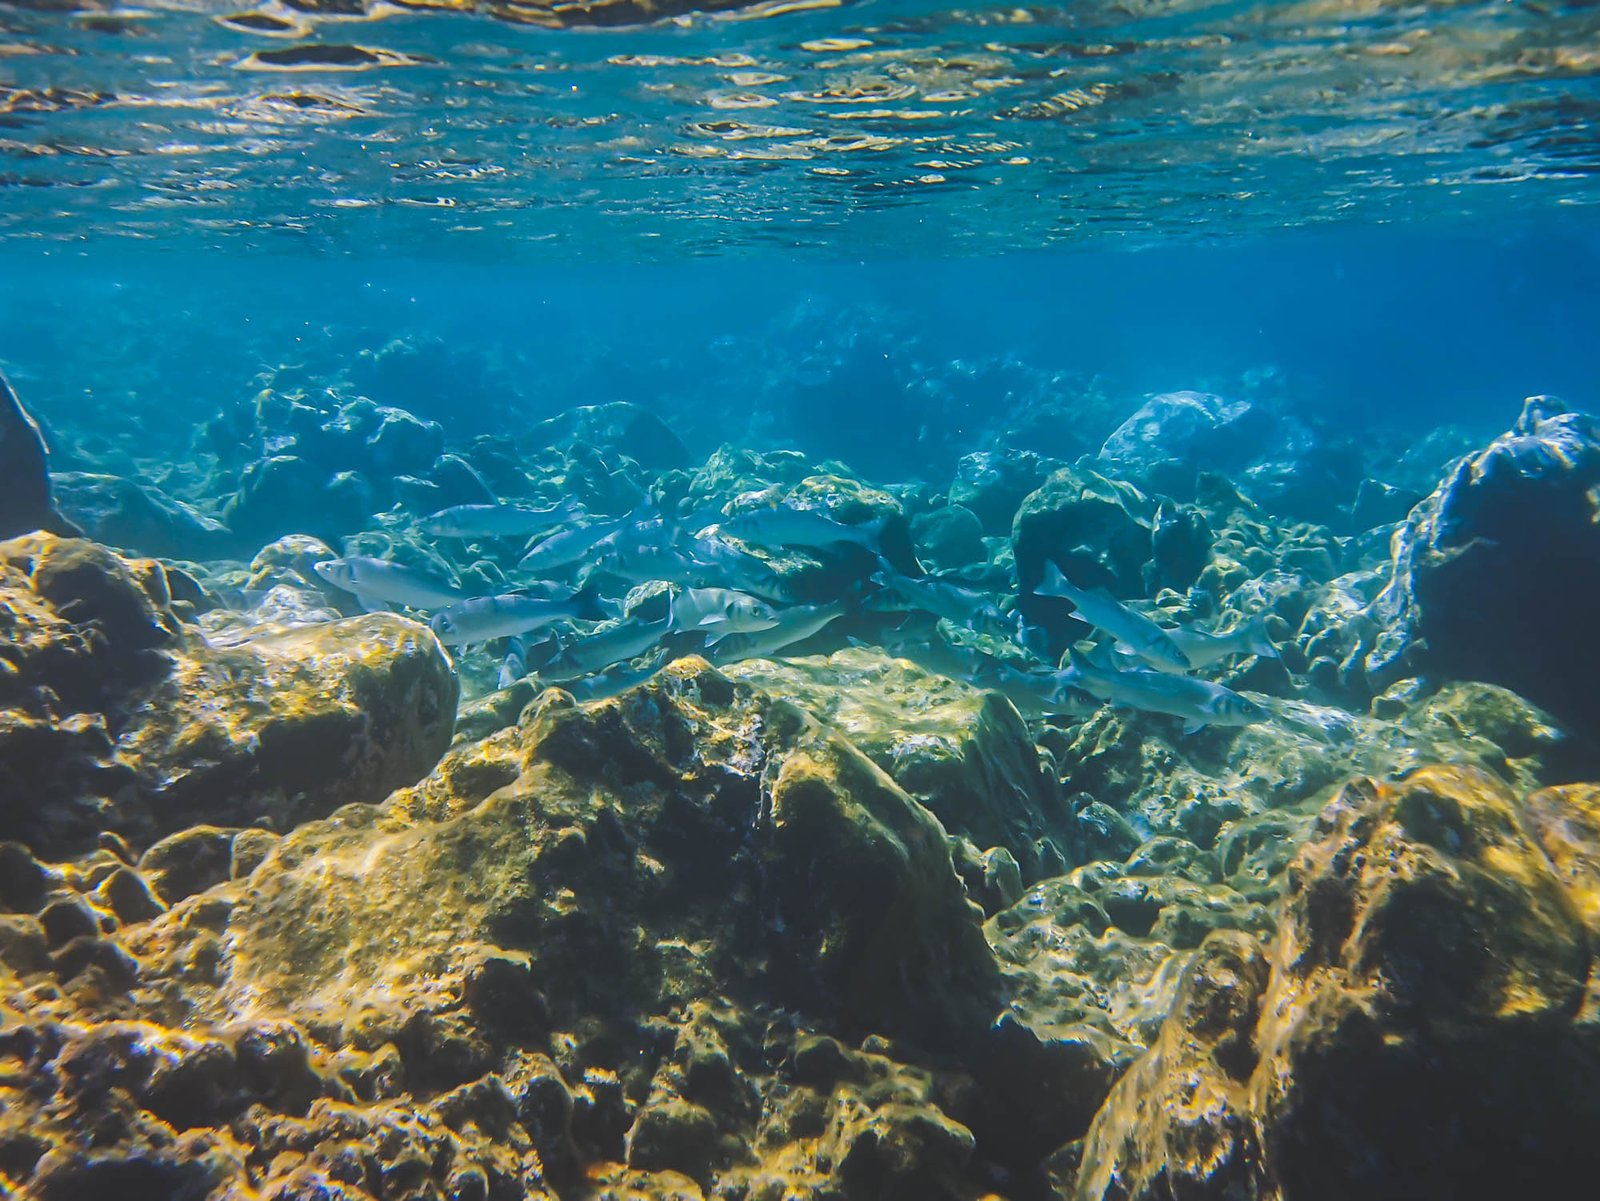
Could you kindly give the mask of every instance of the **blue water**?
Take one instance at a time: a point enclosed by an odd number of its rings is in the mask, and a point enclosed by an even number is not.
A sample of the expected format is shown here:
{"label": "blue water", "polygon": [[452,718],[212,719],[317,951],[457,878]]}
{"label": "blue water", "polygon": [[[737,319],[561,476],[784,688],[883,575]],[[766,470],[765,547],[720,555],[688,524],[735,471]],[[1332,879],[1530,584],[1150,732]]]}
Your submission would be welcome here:
{"label": "blue water", "polygon": [[[193,423],[255,392],[262,369],[289,363],[329,376],[352,369],[373,398],[443,422],[453,435],[492,433],[578,405],[625,399],[657,409],[699,449],[752,439],[843,459],[865,473],[943,477],[950,463],[918,457],[918,430],[933,421],[945,451],[976,443],[1005,398],[1066,398],[1091,384],[1130,411],[1146,393],[1189,387],[1230,391],[1254,373],[1302,409],[1358,426],[1367,421],[1416,430],[1453,422],[1484,438],[1503,428],[1522,396],[1544,391],[1595,404],[1594,330],[1600,327],[1600,240],[1584,212],[1538,222],[1257,233],[1216,243],[1048,250],[978,259],[824,258],[774,252],[652,263],[492,265],[434,257],[284,252],[244,254],[189,245],[181,232],[159,248],[98,238],[76,247],[1,246],[0,359],[44,422],[73,425],[90,414],[137,425],[142,453],[182,455]],[[420,348],[408,370],[361,374],[362,356],[397,341]]]}

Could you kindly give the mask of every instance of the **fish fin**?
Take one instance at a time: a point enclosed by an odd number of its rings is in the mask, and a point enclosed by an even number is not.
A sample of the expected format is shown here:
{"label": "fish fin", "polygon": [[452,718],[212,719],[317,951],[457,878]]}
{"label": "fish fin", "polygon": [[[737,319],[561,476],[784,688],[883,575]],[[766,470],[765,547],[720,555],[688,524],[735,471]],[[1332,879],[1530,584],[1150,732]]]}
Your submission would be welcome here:
{"label": "fish fin", "polygon": [[1071,600],[1080,592],[1065,577],[1058,565],[1052,560],[1045,560],[1041,582],[1034,588],[1034,594]]}
{"label": "fish fin", "polygon": [[1264,617],[1258,616],[1247,625],[1248,635],[1246,646],[1249,652],[1263,658],[1281,659],[1280,651],[1273,642],[1267,632]]}
{"label": "fish fin", "polygon": [[576,609],[575,616],[583,620],[605,620],[615,615],[613,603],[601,596],[597,584],[587,583],[572,594],[571,599]]}
{"label": "fish fin", "polygon": [[1092,650],[1082,654],[1082,661],[1092,668],[1104,672],[1118,672],[1123,670],[1117,666],[1113,652],[1108,645],[1102,643],[1094,646]]}
{"label": "fish fin", "polygon": [[1182,732],[1185,736],[1194,734],[1204,728],[1206,724],[1203,720],[1195,719],[1185,719],[1183,723]]}
{"label": "fish fin", "polygon": [[359,593],[354,593],[356,601],[365,613],[385,613],[391,611],[387,603],[365,594]]}

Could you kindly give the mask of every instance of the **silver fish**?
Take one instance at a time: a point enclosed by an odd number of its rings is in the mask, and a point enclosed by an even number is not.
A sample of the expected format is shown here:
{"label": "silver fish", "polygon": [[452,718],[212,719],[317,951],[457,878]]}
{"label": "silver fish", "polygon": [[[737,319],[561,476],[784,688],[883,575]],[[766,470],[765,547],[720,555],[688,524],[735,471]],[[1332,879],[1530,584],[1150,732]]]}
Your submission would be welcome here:
{"label": "silver fish", "polygon": [[506,654],[501,664],[497,680],[497,688],[504,690],[528,673],[526,661],[527,650],[522,638],[514,637],[510,639]]}
{"label": "silver fish", "polygon": [[444,509],[418,521],[418,528],[428,536],[461,538],[478,537],[526,536],[569,521],[583,512],[583,505],[571,496],[556,504],[543,508],[534,508],[518,504],[465,504]]}
{"label": "silver fish", "polygon": [[526,633],[565,619],[597,617],[601,615],[598,596],[589,588],[561,598],[549,598],[510,594],[468,599],[435,613],[429,625],[444,644],[453,646],[484,642],[500,637]]}
{"label": "silver fish", "polygon": [[[988,594],[943,580],[911,578],[897,573],[887,566],[870,577],[881,587],[904,598],[911,607],[981,632],[1007,637],[1016,635],[1016,624],[1008,621]],[[874,597],[866,607],[883,611],[895,603]]]}
{"label": "silver fish", "polygon": [[1147,663],[1170,672],[1188,671],[1191,665],[1169,632],[1150,619],[1124,605],[1102,589],[1086,590],[1078,588],[1066,580],[1054,561],[1045,561],[1043,580],[1035,591],[1039,595],[1064,598],[1072,602],[1079,618],[1110,635]]}
{"label": "silver fish", "polygon": [[777,622],[766,630],[725,634],[708,644],[709,656],[714,663],[727,663],[749,658],[764,658],[817,633],[847,611],[843,601],[809,606],[797,606],[777,611]]}
{"label": "silver fish", "polygon": [[518,568],[524,571],[544,571],[565,567],[584,559],[595,545],[621,527],[621,521],[613,519],[586,524],[571,524],[558,530],[531,546],[519,561]]}
{"label": "silver fish", "polygon": [[836,521],[820,511],[787,507],[776,507],[749,511],[723,521],[720,529],[744,541],[766,546],[790,546],[828,550],[851,544],[875,550],[887,519],[882,517],[858,525],[847,525]]}
{"label": "silver fish", "polygon": [[415,608],[430,608],[462,601],[462,594],[458,588],[426,572],[389,561],[363,556],[349,556],[313,564],[313,568],[320,577],[342,590],[353,593],[365,606],[372,602],[401,604]]}
{"label": "silver fish", "polygon": [[563,685],[575,698],[581,701],[599,700],[614,696],[648,679],[659,671],[670,658],[669,652],[663,649],[646,660],[619,665],[607,671],[574,683]]}
{"label": "silver fish", "polygon": [[1266,658],[1279,658],[1279,653],[1266,631],[1264,619],[1257,617],[1221,634],[1182,628],[1167,631],[1193,668],[1202,668],[1230,655],[1253,654]]}
{"label": "silver fish", "polygon": [[754,554],[734,546],[720,536],[720,527],[712,527],[713,533],[703,533],[690,540],[685,549],[692,558],[710,571],[718,572],[726,584],[768,599],[789,600],[789,592],[781,577],[765,560]]}
{"label": "silver fish", "polygon": [[1264,721],[1270,714],[1261,706],[1235,691],[1202,679],[1143,669],[1119,671],[1095,664],[1073,650],[1070,666],[1059,674],[1063,683],[1114,705],[1179,717],[1183,720],[1185,734],[1207,725],[1242,726]]}
{"label": "silver fish", "polygon": [[635,658],[649,650],[671,631],[671,616],[655,622],[622,621],[608,629],[593,633],[569,644],[540,670],[541,677],[556,680],[569,680],[587,675]]}
{"label": "silver fish", "polygon": [[684,588],[672,599],[670,617],[674,629],[679,631],[698,630],[717,635],[754,632],[771,628],[778,624],[778,615],[770,605],[756,597],[729,589],[715,588]]}

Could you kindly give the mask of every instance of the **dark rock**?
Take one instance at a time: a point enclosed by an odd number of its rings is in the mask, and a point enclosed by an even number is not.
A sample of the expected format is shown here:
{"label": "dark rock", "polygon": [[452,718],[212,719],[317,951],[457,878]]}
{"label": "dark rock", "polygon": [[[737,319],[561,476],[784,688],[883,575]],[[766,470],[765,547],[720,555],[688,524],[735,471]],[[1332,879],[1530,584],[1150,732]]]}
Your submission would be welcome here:
{"label": "dark rock", "polygon": [[1391,525],[1404,519],[1416,505],[1425,499],[1424,494],[1367,477],[1361,480],[1350,513],[1350,527],[1360,532]]}
{"label": "dark rock", "polygon": [[113,912],[121,923],[126,924],[148,921],[164,912],[166,907],[151,891],[144,879],[136,872],[126,867],[119,867],[110,873],[96,889],[96,895],[102,899],[103,904]]}
{"label": "dark rock", "polygon": [[1157,506],[1152,522],[1152,554],[1146,587],[1152,593],[1163,587],[1183,591],[1194,584],[1210,560],[1215,535],[1203,511],[1194,506],[1162,500]]}
{"label": "dark rock", "polygon": [[1600,595],[1600,524],[1595,521],[1595,494],[1600,485],[1600,422],[1545,397],[1530,397],[1513,429],[1461,463],[1406,520],[1397,537],[1391,585],[1367,611],[1367,619],[1381,629],[1364,663],[1375,692],[1405,675],[1423,672],[1437,677],[1488,681],[1516,691],[1587,734],[1600,734],[1600,623],[1596,623],[1594,599]]}
{"label": "dark rock", "polygon": [[982,536],[982,525],[969,509],[953,504],[916,515],[911,524],[912,536],[920,555],[941,568],[954,568],[986,559],[987,552]]}
{"label": "dark rock", "polygon": [[1060,464],[1029,451],[1008,450],[977,452],[963,456],[958,462],[954,479],[949,490],[949,503],[967,508],[977,516],[986,534],[996,535],[1008,533],[1017,510],[1028,495],[1037,490]]}
{"label": "dark rock", "polygon": [[196,825],[162,839],[149,847],[139,861],[139,870],[163,900],[169,905],[219,884],[230,877],[233,842],[237,831],[205,825]]}
{"label": "dark rock", "polygon": [[45,443],[37,425],[25,409],[4,376],[0,374],[0,538],[9,538],[39,530],[65,537],[77,537],[82,533],[75,525],[60,514],[52,502]]}
{"label": "dark rock", "polygon": [[0,906],[8,913],[36,913],[43,903],[52,883],[51,872],[41,863],[20,842],[0,842]]}
{"label": "dark rock", "polygon": [[233,540],[224,524],[150,485],[112,475],[66,472],[53,476],[57,502],[61,509],[93,539],[137,554],[195,560],[214,558],[226,553]]}
{"label": "dark rock", "polygon": [[532,427],[523,438],[532,445],[570,451],[579,446],[626,455],[645,468],[666,469],[688,466],[688,452],[681,440],[659,417],[639,405],[618,401],[606,404],[573,408]]}

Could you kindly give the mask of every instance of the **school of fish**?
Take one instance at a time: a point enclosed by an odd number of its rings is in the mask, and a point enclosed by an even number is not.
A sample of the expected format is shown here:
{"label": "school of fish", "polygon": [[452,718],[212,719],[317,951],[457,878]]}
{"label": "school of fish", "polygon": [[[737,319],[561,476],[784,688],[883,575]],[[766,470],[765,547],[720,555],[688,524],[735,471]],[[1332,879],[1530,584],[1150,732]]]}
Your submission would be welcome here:
{"label": "school of fish", "polygon": [[[832,637],[803,653],[825,652],[845,643],[878,645],[928,671],[1004,694],[1028,718],[1084,714],[1103,704],[1178,718],[1187,733],[1208,726],[1243,726],[1270,718],[1267,703],[1189,673],[1235,655],[1277,656],[1260,619],[1220,632],[1169,626],[1104,591],[1076,586],[1050,561],[1034,594],[1068,601],[1092,645],[1072,645],[1058,662],[1047,652],[1048,637],[1021,614],[1014,601],[960,580],[898,571],[883,554],[883,521],[849,524],[823,510],[777,505],[728,516],[714,509],[676,516],[647,501],[623,517],[600,517],[571,498],[542,508],[510,503],[457,505],[419,520],[417,530],[432,539],[529,539],[518,560],[519,584],[496,595],[476,595],[450,579],[393,561],[356,555],[316,563],[316,573],[370,611],[396,607],[423,615],[444,646],[455,648],[494,645],[501,657],[497,685],[504,689],[524,678],[567,689],[582,699],[599,699],[637,684],[675,657],[696,652],[719,664],[794,654],[826,632]],[[832,601],[797,603],[767,556],[797,551],[829,564],[847,584]]]}

